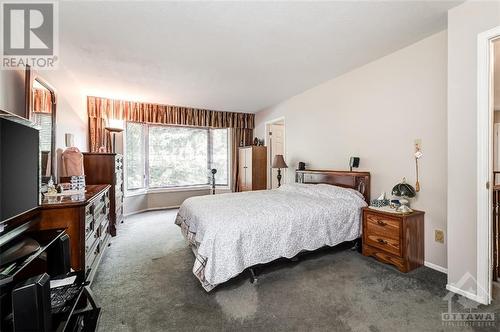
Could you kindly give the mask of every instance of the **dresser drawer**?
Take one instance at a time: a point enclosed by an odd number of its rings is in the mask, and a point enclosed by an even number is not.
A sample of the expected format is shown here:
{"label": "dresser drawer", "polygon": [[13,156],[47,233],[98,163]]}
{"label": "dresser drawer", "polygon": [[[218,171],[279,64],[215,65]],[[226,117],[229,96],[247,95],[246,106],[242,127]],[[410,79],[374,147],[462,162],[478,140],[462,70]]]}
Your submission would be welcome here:
{"label": "dresser drawer", "polygon": [[123,183],[122,181],[118,181],[116,185],[115,186],[115,193],[119,193],[123,192]]}
{"label": "dresser drawer", "polygon": [[102,222],[101,227],[101,239],[105,237],[108,232],[109,234],[109,220],[107,218]]}
{"label": "dresser drawer", "polygon": [[93,232],[94,228],[94,218],[93,214],[90,214],[85,216],[85,236],[86,238]]}
{"label": "dresser drawer", "polygon": [[366,223],[365,227],[365,231],[369,234],[375,234],[394,239],[400,239],[400,234],[401,224],[399,220],[377,215],[376,214],[366,213],[365,216]]}
{"label": "dresser drawer", "polygon": [[121,203],[123,200],[123,193],[121,192],[116,192],[115,197],[115,203],[116,205],[119,201]]}
{"label": "dresser drawer", "polygon": [[115,171],[118,175],[119,174],[122,172],[123,168],[123,163],[121,159],[120,159],[116,161],[115,166]]}
{"label": "dresser drawer", "polygon": [[95,231],[94,231],[90,237],[86,239],[85,246],[85,255],[86,257],[91,255],[91,254],[95,249],[96,246],[99,241],[99,238],[97,230]]}
{"label": "dresser drawer", "polygon": [[99,241],[100,235],[100,226],[98,226],[91,234],[90,232],[90,236],[87,237],[85,241],[85,254],[87,255],[94,249],[92,249],[95,245],[95,243]]}
{"label": "dresser drawer", "polygon": [[424,212],[416,210],[407,214],[400,214],[368,207],[363,208],[363,236],[362,252],[364,256],[371,256],[382,262],[394,265],[402,272],[406,273],[423,265],[424,261]]}
{"label": "dresser drawer", "polygon": [[96,241],[95,245],[86,257],[85,260],[85,266],[86,274],[88,274],[89,273],[91,269],[95,268],[95,266],[96,260],[100,252],[100,241]]}
{"label": "dresser drawer", "polygon": [[389,237],[379,234],[375,234],[365,233],[364,239],[366,244],[380,249],[386,252],[399,256],[401,256],[401,244],[399,238],[393,238]]}

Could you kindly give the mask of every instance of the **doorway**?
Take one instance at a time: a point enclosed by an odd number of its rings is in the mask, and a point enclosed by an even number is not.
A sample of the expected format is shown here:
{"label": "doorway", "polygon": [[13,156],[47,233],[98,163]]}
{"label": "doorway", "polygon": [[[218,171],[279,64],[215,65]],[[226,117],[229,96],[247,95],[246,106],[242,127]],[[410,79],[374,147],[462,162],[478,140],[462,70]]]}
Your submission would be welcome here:
{"label": "doorway", "polygon": [[[267,185],[268,189],[274,189],[278,187],[277,173],[277,169],[272,169],[272,165],[275,155],[283,155],[286,163],[285,144],[285,121],[284,117],[283,117],[267,122],[266,123],[266,144],[268,148],[268,152],[267,181]],[[286,169],[281,169],[282,179],[283,177],[282,183],[286,183]]]}
{"label": "doorway", "polygon": [[500,129],[495,124],[495,95],[500,95],[500,78],[494,78],[500,75],[500,65],[496,65],[495,57],[500,57],[500,25],[499,27],[486,31],[478,35],[478,92],[477,107],[477,236],[477,292],[475,300],[483,304],[490,304],[492,297],[499,298],[499,286],[497,282],[499,275],[499,244],[498,240],[500,207],[500,176],[496,167],[500,167]]}
{"label": "doorway", "polygon": [[492,99],[491,106],[493,113],[492,121],[493,147],[492,155],[493,159],[493,184],[492,214],[492,278],[493,282],[492,287],[492,298],[498,298],[500,294],[500,266],[500,178],[500,39],[496,39],[491,42],[493,67],[491,71],[493,76],[490,81],[493,85],[492,90]]}

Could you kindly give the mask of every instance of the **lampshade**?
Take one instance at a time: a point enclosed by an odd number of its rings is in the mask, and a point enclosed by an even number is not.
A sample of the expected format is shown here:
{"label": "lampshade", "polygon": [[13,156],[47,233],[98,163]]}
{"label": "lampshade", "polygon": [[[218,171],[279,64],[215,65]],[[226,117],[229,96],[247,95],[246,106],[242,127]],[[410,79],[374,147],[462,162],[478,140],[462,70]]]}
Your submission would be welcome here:
{"label": "lampshade", "polygon": [[416,192],[414,188],[414,187],[407,183],[405,178],[403,178],[402,182],[395,185],[392,190],[392,194],[396,196],[402,197],[406,197],[411,198],[416,196]]}
{"label": "lampshade", "polygon": [[124,127],[124,120],[110,119],[108,120],[108,124],[105,128],[111,131],[115,131],[118,132],[123,131]]}
{"label": "lampshade", "polygon": [[275,155],[272,166],[272,168],[288,168],[288,167],[284,160],[283,155]]}

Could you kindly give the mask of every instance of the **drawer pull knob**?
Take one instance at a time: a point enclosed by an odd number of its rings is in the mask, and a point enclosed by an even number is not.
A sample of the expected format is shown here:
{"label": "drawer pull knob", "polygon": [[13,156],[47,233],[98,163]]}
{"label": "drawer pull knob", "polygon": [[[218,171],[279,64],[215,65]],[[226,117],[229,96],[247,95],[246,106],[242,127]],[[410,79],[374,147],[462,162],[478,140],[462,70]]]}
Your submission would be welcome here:
{"label": "drawer pull knob", "polygon": [[377,239],[378,242],[382,244],[387,244],[387,241],[384,240],[379,238],[380,239]]}
{"label": "drawer pull knob", "polygon": [[384,222],[380,220],[377,220],[377,223],[381,226],[385,226],[388,225]]}

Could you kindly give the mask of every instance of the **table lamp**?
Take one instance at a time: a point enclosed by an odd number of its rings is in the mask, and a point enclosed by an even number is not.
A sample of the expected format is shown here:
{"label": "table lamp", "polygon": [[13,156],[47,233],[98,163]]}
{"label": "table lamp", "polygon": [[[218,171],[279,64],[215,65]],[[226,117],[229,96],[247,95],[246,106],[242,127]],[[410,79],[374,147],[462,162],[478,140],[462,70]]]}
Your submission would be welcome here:
{"label": "table lamp", "polygon": [[393,188],[391,193],[395,196],[401,197],[403,198],[399,200],[401,205],[396,209],[397,212],[406,213],[410,213],[414,211],[409,207],[409,201],[408,199],[416,196],[416,192],[414,188],[410,184],[406,183],[406,178],[403,178],[401,183],[396,184]]}
{"label": "table lamp", "polygon": [[284,168],[288,168],[288,167],[284,160],[283,155],[278,155],[275,155],[272,166],[272,168],[276,168],[278,169],[277,173],[278,187],[280,187],[281,183],[281,177],[282,179],[281,173],[281,169]]}

